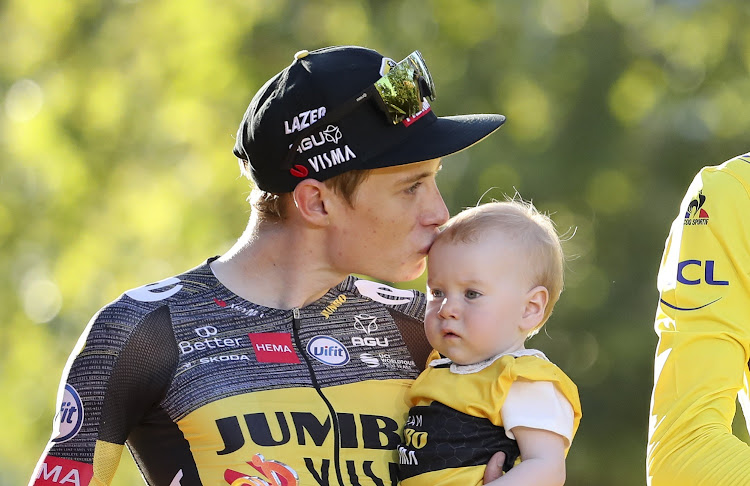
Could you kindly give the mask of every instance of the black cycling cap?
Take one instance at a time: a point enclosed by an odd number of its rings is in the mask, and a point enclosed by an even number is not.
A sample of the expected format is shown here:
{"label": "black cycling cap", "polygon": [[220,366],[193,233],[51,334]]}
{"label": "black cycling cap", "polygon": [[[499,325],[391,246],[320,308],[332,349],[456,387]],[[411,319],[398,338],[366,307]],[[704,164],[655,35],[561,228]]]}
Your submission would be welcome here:
{"label": "black cycling cap", "polygon": [[[506,119],[497,113],[439,117],[433,113],[427,98],[434,99],[434,85],[417,50],[399,64],[371,49],[353,46],[337,46],[311,51],[299,51],[291,64],[267,82],[254,96],[239,127],[234,152],[258,188],[271,193],[291,192],[302,179],[311,178],[322,181],[350,170],[379,168],[413,163],[453,154],[478,142],[499,128]],[[379,87],[390,86],[402,81],[401,89],[417,84],[423,102],[416,112],[407,112],[400,118],[388,117],[387,108],[372,88],[377,81]],[[408,66],[406,72],[414,75],[413,79],[388,79],[388,72],[396,73],[403,64],[413,59],[421,60]],[[393,94],[398,100],[398,91]]]}

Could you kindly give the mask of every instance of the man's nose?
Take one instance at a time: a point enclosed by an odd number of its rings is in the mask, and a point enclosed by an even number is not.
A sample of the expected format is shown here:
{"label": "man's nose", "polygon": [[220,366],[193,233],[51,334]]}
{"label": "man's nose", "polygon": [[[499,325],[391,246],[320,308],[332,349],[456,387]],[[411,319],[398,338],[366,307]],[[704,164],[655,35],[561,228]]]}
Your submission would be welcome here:
{"label": "man's nose", "polygon": [[436,184],[433,182],[429,196],[424,206],[423,215],[423,224],[426,226],[440,226],[446,223],[450,216],[448,209]]}

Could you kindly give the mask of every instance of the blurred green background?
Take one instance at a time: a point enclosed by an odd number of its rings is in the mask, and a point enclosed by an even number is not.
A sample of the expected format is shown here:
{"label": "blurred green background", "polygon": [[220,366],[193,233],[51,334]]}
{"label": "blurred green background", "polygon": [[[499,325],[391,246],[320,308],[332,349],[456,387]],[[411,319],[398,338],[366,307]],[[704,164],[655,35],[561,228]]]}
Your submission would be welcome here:
{"label": "blurred green background", "polygon": [[[651,327],[657,298],[655,280],[664,240],[683,194],[696,170],[750,150],[750,4],[745,0],[455,0],[283,0],[183,1],[5,0],[0,2],[0,375],[1,386],[0,485],[25,485],[50,434],[57,385],[67,356],[91,315],[124,291],[180,272],[227,250],[246,225],[248,188],[232,155],[233,136],[250,98],[265,80],[289,64],[295,51],[337,44],[363,44],[397,60],[420,48],[436,80],[438,98],[432,105],[439,115],[481,112],[504,113],[508,123],[487,141],[448,159],[438,180],[452,214],[481,200],[518,192],[552,215],[562,233],[575,234],[565,246],[569,254],[566,289],[548,328],[529,344],[542,349],[578,383],[585,415],[568,460],[568,485],[644,485],[644,461],[655,336]],[[138,474],[130,458],[124,456],[116,485],[139,484]],[[747,440],[740,416],[734,427]]]}

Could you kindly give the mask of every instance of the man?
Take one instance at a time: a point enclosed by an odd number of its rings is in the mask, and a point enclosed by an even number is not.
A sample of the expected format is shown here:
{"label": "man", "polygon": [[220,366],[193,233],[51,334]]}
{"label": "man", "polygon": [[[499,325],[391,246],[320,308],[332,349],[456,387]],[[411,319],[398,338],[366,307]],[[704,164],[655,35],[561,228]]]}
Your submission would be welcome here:
{"label": "man", "polygon": [[737,396],[747,420],[750,414],[748,397],[750,374],[750,154],[744,154],[715,167],[705,167],[694,179],[683,200],[667,241],[658,279],[658,286],[661,294],[656,316],[655,329],[659,337],[655,362],[655,383],[652,395],[647,462],[648,484],[652,486],[729,486],[750,485],[750,447],[731,433]]}
{"label": "man", "polygon": [[[352,272],[393,281],[414,279],[424,271],[426,251],[449,214],[434,181],[442,157],[470,146],[496,130],[505,120],[500,114],[437,118],[428,105],[436,89],[418,51],[398,63],[364,47],[339,47],[296,53],[293,63],[266,83],[253,99],[241,123],[234,152],[255,185],[251,198],[253,210],[247,230],[230,251],[182,274],[128,292],[94,316],[66,368],[59,395],[55,431],[32,479],[33,484],[104,484],[110,483],[126,441],[148,485],[206,484],[257,485],[380,485],[396,483],[398,430],[408,411],[403,395],[425,361],[421,321],[424,314],[424,295],[349,276]],[[499,472],[496,459],[490,469]]]}

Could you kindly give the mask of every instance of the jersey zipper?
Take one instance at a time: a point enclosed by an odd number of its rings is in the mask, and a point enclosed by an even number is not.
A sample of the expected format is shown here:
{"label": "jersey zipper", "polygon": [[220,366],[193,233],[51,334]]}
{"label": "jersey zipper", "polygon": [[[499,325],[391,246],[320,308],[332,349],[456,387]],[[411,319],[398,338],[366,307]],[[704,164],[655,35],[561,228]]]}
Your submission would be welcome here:
{"label": "jersey zipper", "polygon": [[340,486],[345,486],[340,466],[340,428],[338,418],[335,409],[323,392],[317,381],[310,357],[304,351],[299,333],[301,314],[299,308],[292,308],[293,320],[293,332],[295,343],[307,366],[311,379],[314,388],[327,407],[331,418],[332,430],[334,442],[334,455],[333,460],[337,479]]}

